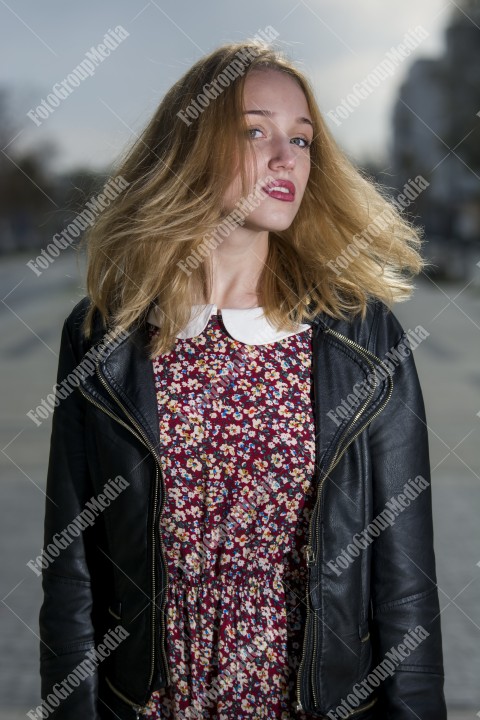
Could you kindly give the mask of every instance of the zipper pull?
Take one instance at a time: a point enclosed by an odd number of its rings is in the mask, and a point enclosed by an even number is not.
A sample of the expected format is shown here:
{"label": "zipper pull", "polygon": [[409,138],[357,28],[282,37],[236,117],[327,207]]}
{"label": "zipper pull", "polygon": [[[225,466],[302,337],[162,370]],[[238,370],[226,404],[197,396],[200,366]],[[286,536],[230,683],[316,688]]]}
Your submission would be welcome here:
{"label": "zipper pull", "polygon": [[315,562],[315,554],[312,547],[309,544],[305,547],[307,548],[306,553],[307,564],[310,566],[314,564]]}
{"label": "zipper pull", "polygon": [[301,702],[297,702],[296,707],[296,711],[300,711],[303,710],[303,706],[302,706]]}

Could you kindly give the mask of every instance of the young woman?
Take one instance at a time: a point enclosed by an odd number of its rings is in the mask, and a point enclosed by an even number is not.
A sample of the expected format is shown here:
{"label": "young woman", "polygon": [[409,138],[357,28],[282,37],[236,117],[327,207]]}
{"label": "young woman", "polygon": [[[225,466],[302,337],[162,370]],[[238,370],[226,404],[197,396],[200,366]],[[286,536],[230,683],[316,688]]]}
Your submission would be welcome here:
{"label": "young woman", "polygon": [[383,193],[354,167],[336,145],[321,116],[309,82],[284,55],[260,42],[228,43],[197,62],[167,93],[147,128],[119,165],[114,192],[86,237],[88,257],[87,294],[64,321],[47,486],[43,567],[44,600],[40,613],[42,700],[51,717],[72,720],[107,718],[331,718],[444,720],[445,712],[440,615],[434,556],[427,434],[422,396],[408,339],[389,307],[411,294],[411,277],[422,269],[418,234]]}

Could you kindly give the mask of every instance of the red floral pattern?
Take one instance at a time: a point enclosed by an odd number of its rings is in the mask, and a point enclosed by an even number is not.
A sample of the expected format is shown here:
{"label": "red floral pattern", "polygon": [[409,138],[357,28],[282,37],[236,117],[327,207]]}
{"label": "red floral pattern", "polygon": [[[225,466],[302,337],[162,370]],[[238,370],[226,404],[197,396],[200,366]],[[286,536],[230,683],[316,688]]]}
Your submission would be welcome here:
{"label": "red floral pattern", "polygon": [[[192,338],[177,340],[173,351],[156,357],[153,363],[159,415],[162,471],[166,489],[166,499],[160,524],[169,575],[165,622],[171,685],[152,693],[145,716],[151,718],[215,718],[219,720],[309,718],[305,712],[295,712],[297,671],[302,651],[306,572],[304,548],[315,497],[313,482],[315,435],[311,390],[311,328],[265,345],[247,345],[229,336],[219,314],[211,316],[203,332]],[[159,330],[149,325],[151,335]]]}

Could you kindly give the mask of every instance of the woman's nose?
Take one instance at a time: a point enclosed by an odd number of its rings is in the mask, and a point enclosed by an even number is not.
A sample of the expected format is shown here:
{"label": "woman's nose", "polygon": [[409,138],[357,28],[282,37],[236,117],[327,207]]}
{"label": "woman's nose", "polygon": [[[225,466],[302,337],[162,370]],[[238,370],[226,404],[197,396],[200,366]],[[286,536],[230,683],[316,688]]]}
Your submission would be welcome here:
{"label": "woman's nose", "polygon": [[279,137],[278,139],[272,142],[270,153],[269,165],[273,167],[281,166],[290,168],[294,167],[296,158],[295,149],[293,145],[288,137]]}

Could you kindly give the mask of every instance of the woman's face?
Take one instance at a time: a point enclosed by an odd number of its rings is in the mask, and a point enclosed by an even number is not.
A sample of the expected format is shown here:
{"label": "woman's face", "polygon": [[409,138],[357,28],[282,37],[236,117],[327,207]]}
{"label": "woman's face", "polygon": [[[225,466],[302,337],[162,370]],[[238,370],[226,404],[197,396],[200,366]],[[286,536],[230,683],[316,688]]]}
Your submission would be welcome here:
{"label": "woman's face", "polygon": [[[284,181],[283,189],[259,191],[260,203],[246,218],[244,226],[250,229],[280,231],[290,226],[300,206],[310,173],[310,154],[309,145],[313,138],[313,128],[306,98],[301,88],[293,78],[280,70],[252,70],[246,77],[244,88],[244,109],[251,145],[251,150],[246,170],[251,181],[249,193],[254,190],[256,169],[258,186],[265,187],[267,175],[278,181]],[[229,213],[241,198],[241,180],[238,174],[224,194],[224,212]]]}

